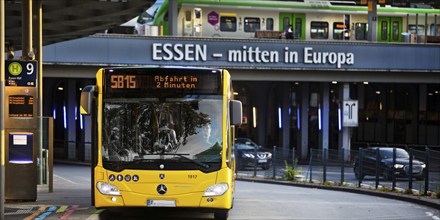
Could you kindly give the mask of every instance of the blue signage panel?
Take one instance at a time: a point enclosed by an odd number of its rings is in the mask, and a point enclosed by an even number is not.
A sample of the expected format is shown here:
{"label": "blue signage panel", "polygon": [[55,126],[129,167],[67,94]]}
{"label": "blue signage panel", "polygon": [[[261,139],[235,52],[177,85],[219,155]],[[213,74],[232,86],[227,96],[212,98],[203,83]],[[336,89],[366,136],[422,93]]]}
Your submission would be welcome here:
{"label": "blue signage panel", "polygon": [[12,61],[9,60],[5,61],[5,69],[6,67],[5,74],[5,86],[22,86],[35,87],[36,85],[36,81],[37,77],[38,69],[37,61]]}
{"label": "blue signage panel", "polygon": [[361,42],[334,42],[315,41],[311,42],[297,41],[248,39],[242,40],[232,39],[176,37],[148,37],[140,36],[127,38],[121,37],[89,37],[61,43],[45,46],[44,57],[45,62],[60,63],[100,64],[117,65],[166,65],[189,66],[218,67],[250,69],[312,70],[355,71],[407,71],[438,72],[440,68],[440,45],[399,44],[384,44]]}

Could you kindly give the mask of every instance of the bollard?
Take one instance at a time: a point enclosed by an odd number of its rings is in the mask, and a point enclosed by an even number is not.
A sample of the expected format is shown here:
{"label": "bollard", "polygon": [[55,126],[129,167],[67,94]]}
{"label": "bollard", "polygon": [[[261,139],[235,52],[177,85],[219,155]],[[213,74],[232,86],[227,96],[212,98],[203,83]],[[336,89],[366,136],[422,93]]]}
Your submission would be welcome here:
{"label": "bollard", "polygon": [[409,184],[408,186],[409,190],[413,189],[413,180],[412,182],[413,174],[412,176],[413,170],[413,154],[412,150],[409,150]]}
{"label": "bollard", "polygon": [[296,148],[292,147],[292,167],[296,167],[295,158],[295,149]]}
{"label": "bollard", "polygon": [[363,151],[361,147],[359,150],[358,161],[359,171],[358,186],[359,187],[361,187],[363,176],[362,171],[363,173]]}
{"label": "bollard", "polygon": [[326,183],[327,166],[327,165],[328,149],[324,149],[323,152],[323,183]]}
{"label": "bollard", "polygon": [[272,161],[273,173],[273,179],[276,179],[276,159],[275,161],[276,157],[276,147],[274,144],[273,149]]}
{"label": "bollard", "polygon": [[311,183],[313,182],[312,178],[313,174],[312,176],[313,171],[312,173],[313,169],[313,152],[312,150],[314,149],[310,149],[310,160],[309,164],[310,176],[309,182]]}
{"label": "bollard", "polygon": [[341,185],[343,185],[345,180],[344,181],[345,165],[345,160],[344,156],[345,154],[345,150],[343,147],[340,152],[340,158],[342,163],[341,164],[341,177],[340,181]]}
{"label": "bollard", "polygon": [[397,153],[396,148],[393,148],[393,157],[392,172],[392,189],[394,192],[396,185],[396,180],[395,169],[397,168],[395,168]]}
{"label": "bollard", "polygon": [[376,150],[376,173],[375,188],[378,189],[379,184],[379,180],[380,172],[379,174],[380,168],[380,152],[378,147]]}
{"label": "bollard", "polygon": [[427,146],[425,149],[425,164],[426,166],[424,170],[424,175],[425,185],[424,194],[425,196],[428,195],[429,183],[429,172],[430,160],[429,162],[430,154],[430,150]]}
{"label": "bollard", "polygon": [[257,166],[258,162],[257,159],[258,161],[257,152],[257,147],[255,147],[254,150],[254,162],[253,171],[254,169],[253,177],[256,177],[257,175]]}

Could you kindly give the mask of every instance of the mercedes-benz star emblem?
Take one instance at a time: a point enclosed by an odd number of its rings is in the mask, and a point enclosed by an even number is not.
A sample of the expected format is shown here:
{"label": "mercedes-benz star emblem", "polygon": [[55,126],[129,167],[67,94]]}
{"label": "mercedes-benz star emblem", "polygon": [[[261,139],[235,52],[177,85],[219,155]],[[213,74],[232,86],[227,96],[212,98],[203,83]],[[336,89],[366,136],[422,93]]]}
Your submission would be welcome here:
{"label": "mercedes-benz star emblem", "polygon": [[157,191],[159,194],[164,195],[167,191],[167,187],[163,184],[161,184],[157,186]]}

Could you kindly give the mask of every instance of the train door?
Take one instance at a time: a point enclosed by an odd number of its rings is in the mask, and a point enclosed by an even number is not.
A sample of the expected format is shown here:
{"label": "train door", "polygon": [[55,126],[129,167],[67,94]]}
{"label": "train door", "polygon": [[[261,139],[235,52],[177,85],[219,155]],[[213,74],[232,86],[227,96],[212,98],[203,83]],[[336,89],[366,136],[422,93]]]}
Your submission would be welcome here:
{"label": "train door", "polygon": [[296,39],[305,40],[305,14],[282,13],[281,13],[280,14],[279,25],[280,31],[285,31],[288,29],[289,25],[292,25],[294,32],[294,38]]}
{"label": "train door", "polygon": [[182,31],[183,36],[202,36],[202,9],[200,8],[193,8],[191,9],[189,8],[184,11],[184,17],[182,21],[182,27],[183,25]]}
{"label": "train door", "polygon": [[194,18],[193,21],[193,36],[202,36],[202,9],[200,8],[194,8],[193,11]]}
{"label": "train door", "polygon": [[402,18],[400,17],[387,17],[379,16],[378,21],[378,32],[377,41],[380,42],[401,42],[402,40],[401,36],[402,30]]}

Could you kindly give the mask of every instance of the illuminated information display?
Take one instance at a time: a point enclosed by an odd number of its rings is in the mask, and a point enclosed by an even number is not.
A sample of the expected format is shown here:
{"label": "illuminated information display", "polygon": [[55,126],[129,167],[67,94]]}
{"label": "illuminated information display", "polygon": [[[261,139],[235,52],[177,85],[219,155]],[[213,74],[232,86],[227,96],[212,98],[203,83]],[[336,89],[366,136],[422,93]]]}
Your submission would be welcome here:
{"label": "illuminated information display", "polygon": [[9,117],[33,117],[33,112],[34,98],[33,96],[23,95],[12,95],[8,97],[9,109]]}
{"label": "illuminated information display", "polygon": [[116,93],[142,93],[149,92],[153,93],[162,91],[163,92],[169,92],[174,91],[182,93],[195,94],[218,94],[220,91],[220,82],[221,72],[220,70],[216,71],[199,69],[194,70],[190,69],[176,69],[175,72],[170,72],[166,73],[163,69],[127,69],[118,71],[118,70],[109,71],[105,73],[105,86],[107,94]]}

